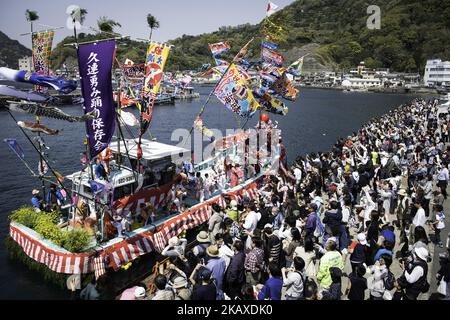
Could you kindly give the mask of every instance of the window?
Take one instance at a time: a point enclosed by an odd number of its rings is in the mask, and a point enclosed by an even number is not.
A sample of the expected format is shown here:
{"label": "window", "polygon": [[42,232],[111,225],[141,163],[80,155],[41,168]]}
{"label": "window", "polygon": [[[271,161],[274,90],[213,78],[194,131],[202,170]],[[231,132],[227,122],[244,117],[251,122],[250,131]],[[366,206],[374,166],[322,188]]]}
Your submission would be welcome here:
{"label": "window", "polygon": [[124,197],[129,196],[132,192],[134,188],[133,189],[133,184],[128,184],[114,189],[114,196],[113,200],[115,201]]}

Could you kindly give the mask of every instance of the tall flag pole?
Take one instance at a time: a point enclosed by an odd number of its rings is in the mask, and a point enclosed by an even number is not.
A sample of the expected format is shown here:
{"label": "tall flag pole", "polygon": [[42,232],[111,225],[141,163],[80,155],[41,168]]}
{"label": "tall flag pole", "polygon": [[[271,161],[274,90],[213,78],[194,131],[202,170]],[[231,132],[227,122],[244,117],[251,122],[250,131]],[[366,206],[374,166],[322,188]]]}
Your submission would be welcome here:
{"label": "tall flag pole", "polygon": [[[54,31],[47,31],[35,33],[33,31],[33,24],[31,21],[31,29],[32,51],[32,71],[40,75],[49,75],[49,64],[52,45],[54,35]],[[43,198],[45,198],[46,189],[45,188],[45,183],[43,178],[44,174],[44,163],[42,157],[42,151],[41,146],[42,145],[38,144],[39,154],[39,174],[41,181],[41,186],[43,194]],[[38,86],[35,86],[36,91],[41,92],[47,92],[46,88]],[[36,123],[39,124],[40,122],[40,117],[36,115]],[[37,132],[38,136],[40,137],[40,132]]]}

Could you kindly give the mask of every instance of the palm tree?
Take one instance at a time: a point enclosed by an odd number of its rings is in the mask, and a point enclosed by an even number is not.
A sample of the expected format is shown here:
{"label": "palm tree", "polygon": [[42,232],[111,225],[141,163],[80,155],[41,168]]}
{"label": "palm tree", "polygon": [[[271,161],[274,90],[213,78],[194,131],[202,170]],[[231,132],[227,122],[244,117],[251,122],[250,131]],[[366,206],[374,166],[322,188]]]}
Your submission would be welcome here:
{"label": "palm tree", "polygon": [[97,24],[100,31],[100,32],[109,33],[114,33],[114,28],[117,27],[121,27],[121,24],[113,20],[108,18],[105,16],[101,17],[97,20]]}
{"label": "palm tree", "polygon": [[150,33],[149,40],[151,40],[152,36],[153,29],[158,29],[160,25],[158,20],[153,15],[149,14],[147,16],[147,22],[150,29]]}
{"label": "palm tree", "polygon": [[80,24],[83,24],[85,20],[86,16],[88,12],[86,9],[82,8],[80,8]]}
{"label": "palm tree", "polygon": [[33,32],[33,21],[37,21],[39,18],[37,11],[34,11],[27,9],[25,13],[25,14],[27,21],[29,21],[31,25],[31,32]]}
{"label": "palm tree", "polygon": [[85,20],[86,15],[88,12],[86,9],[78,7],[75,7],[70,14],[70,15],[72,18],[74,23],[77,22],[78,22],[81,24],[83,24]]}

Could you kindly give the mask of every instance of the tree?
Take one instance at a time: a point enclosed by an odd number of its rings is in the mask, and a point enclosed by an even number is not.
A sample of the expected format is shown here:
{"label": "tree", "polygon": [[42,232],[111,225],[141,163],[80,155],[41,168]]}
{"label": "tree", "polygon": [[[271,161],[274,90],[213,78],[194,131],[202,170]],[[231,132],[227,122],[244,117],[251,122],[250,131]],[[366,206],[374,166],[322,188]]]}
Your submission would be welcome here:
{"label": "tree", "polygon": [[82,8],[80,8],[80,24],[83,24],[85,20],[86,16],[88,12],[86,9]]}
{"label": "tree", "polygon": [[25,13],[25,14],[27,21],[29,21],[31,25],[31,32],[33,32],[33,21],[37,21],[39,18],[37,11],[34,11],[27,9]]}
{"label": "tree", "polygon": [[147,16],[147,22],[148,26],[150,29],[150,33],[149,40],[151,40],[152,36],[153,29],[158,29],[160,26],[160,24],[158,20],[153,15],[149,14]]}
{"label": "tree", "polygon": [[97,20],[97,24],[100,31],[100,32],[107,33],[114,33],[114,28],[117,27],[121,27],[121,24],[113,20],[106,17],[107,16],[102,16]]}

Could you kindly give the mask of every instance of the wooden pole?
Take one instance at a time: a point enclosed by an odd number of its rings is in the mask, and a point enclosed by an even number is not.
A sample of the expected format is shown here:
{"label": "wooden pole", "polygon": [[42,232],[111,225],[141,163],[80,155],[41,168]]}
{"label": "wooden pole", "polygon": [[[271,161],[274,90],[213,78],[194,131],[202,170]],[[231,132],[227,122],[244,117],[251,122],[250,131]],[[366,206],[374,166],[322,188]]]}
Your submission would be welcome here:
{"label": "wooden pole", "polygon": [[[123,37],[114,37],[112,38],[108,38],[95,40],[83,42],[78,42],[78,39],[76,38],[76,42],[74,43],[63,44],[65,45],[63,46],[75,46],[77,49],[79,45],[96,43],[105,41],[114,40],[120,40],[125,38]],[[74,30],[75,36],[76,37],[76,31],[74,26]]]}
{"label": "wooden pole", "polygon": [[[39,169],[40,167],[39,177],[41,181],[41,187],[43,194],[43,198],[45,202],[46,197],[46,193],[45,182],[43,178],[44,174],[44,166],[42,152],[41,144],[39,143],[38,142],[39,160]],[[35,71],[34,68],[35,60],[34,62],[33,48],[34,44],[33,39],[33,21],[30,21],[31,43],[32,41],[32,62],[31,71]],[[37,124],[41,123],[40,122],[40,117],[36,115],[35,119]],[[41,136],[40,132],[38,131],[37,133],[39,138]],[[36,86],[35,85],[35,89],[40,87]]]}

